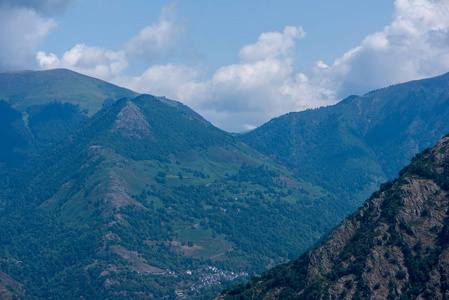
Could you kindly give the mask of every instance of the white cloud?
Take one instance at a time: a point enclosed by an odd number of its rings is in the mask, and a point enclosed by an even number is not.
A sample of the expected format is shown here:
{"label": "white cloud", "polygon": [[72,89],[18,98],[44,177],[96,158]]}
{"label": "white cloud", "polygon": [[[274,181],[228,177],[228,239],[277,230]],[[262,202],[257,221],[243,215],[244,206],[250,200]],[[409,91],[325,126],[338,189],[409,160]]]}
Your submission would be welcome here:
{"label": "white cloud", "polygon": [[35,58],[35,48],[50,31],[56,26],[56,22],[52,19],[43,19],[35,10],[27,8],[9,7],[0,4],[0,70],[6,70],[28,68],[36,65]]}
{"label": "white cloud", "polygon": [[394,21],[381,31],[368,36],[362,41],[360,46],[349,51],[331,66],[331,71],[323,74],[339,84],[341,88],[338,92],[338,97],[344,97],[351,93],[363,93],[373,89],[401,82],[435,76],[449,71],[449,11],[449,1],[419,0],[396,0],[395,5]]}
{"label": "white cloud", "polygon": [[154,65],[150,67],[140,76],[125,76],[119,77],[114,80],[115,83],[124,86],[141,93],[150,93],[154,95],[163,96],[173,99],[185,99],[200,98],[204,99],[206,93],[204,90],[208,84],[198,82],[197,79],[200,73],[197,68],[192,67],[185,65],[178,65],[168,64],[166,65]]}
{"label": "white cloud", "polygon": [[160,56],[168,56],[172,55],[182,47],[176,47],[182,45],[185,38],[185,27],[176,15],[176,2],[169,5],[164,7],[157,23],[146,27],[141,30],[138,35],[130,39],[124,46],[126,53],[130,56],[139,56],[144,57],[147,61],[151,61]]}
{"label": "white cloud", "polygon": [[296,85],[306,83],[304,75],[295,74],[293,70],[294,60],[291,56],[295,47],[294,40],[302,38],[305,34],[300,27],[286,26],[282,33],[274,32],[261,34],[258,40],[255,44],[244,46],[240,52],[241,63],[220,67],[210,79],[200,81],[201,73],[195,68],[182,65],[169,64],[149,67],[142,76],[134,77],[123,77],[115,82],[142,92],[163,95],[183,102],[196,110],[219,127],[232,131],[239,131],[259,125],[270,118],[289,111],[308,108],[308,102],[292,98],[297,95]]}
{"label": "white cloud", "polygon": [[[141,30],[138,35],[125,42],[119,51],[114,51],[94,46],[82,44],[78,44],[64,53],[62,58],[59,58],[53,53],[38,52],[35,58],[42,69],[61,68],[66,68],[105,80],[117,82],[123,82],[127,77],[127,81],[130,85],[129,88],[134,88],[139,89],[139,83],[148,78],[146,85],[149,87],[154,87],[156,82],[156,77],[143,74],[140,80],[129,76],[125,76],[121,73],[129,66],[129,61],[135,58],[142,57],[148,61],[152,61],[157,58],[163,56],[167,57],[176,52],[178,48],[183,50],[190,47],[183,47],[180,45],[186,42],[184,37],[185,27],[181,24],[176,16],[176,2],[164,7],[157,23],[147,27]],[[160,69],[157,65],[149,68],[155,70]],[[179,66],[178,70],[184,69]]]}
{"label": "white cloud", "polygon": [[36,56],[35,49],[57,24],[52,18],[43,17],[43,15],[49,15],[57,13],[61,13],[75,0],[0,0],[0,71],[5,71],[14,69],[37,68],[35,57]]}
{"label": "white cloud", "polygon": [[283,33],[277,32],[271,32],[260,34],[258,41],[254,44],[244,46],[240,51],[239,54],[240,59],[245,62],[252,62],[269,58],[274,58],[282,56],[291,56],[292,52],[290,51],[294,50],[296,40],[304,37],[305,33],[301,27],[287,26],[283,29]]}
{"label": "white cloud", "polygon": [[67,68],[75,71],[106,80],[111,80],[122,73],[122,72],[128,65],[123,51],[119,51],[117,52],[97,47],[88,46],[83,44],[77,44],[70,50],[65,52],[60,60],[54,53],[47,54],[43,52],[38,52],[36,58],[42,69],[61,68]]}

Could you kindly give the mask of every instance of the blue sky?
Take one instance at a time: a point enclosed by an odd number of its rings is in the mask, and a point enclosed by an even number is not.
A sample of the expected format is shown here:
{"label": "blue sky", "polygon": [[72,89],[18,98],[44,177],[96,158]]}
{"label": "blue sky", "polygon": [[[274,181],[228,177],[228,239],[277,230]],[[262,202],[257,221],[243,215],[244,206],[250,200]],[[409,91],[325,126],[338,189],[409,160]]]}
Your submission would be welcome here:
{"label": "blue sky", "polygon": [[[281,31],[287,25],[302,26],[308,34],[307,39],[296,50],[298,68],[306,67],[308,63],[318,60],[326,61],[330,63],[349,49],[358,45],[365,36],[381,29],[392,20],[393,8],[393,1],[359,1],[355,0],[338,2],[333,1],[211,1],[181,1],[175,2],[177,16],[186,28],[185,34],[199,57],[169,57],[165,59],[157,59],[153,62],[163,63],[177,61],[196,63],[195,58],[207,65],[208,71],[212,72],[222,66],[231,64],[236,62],[239,50],[242,46],[255,42],[262,32]],[[73,3],[65,13],[55,17],[59,25],[40,45],[40,50],[61,55],[75,44],[80,42],[116,50],[131,37],[135,35],[143,28],[156,22],[164,7],[173,2],[166,1],[150,1],[134,0],[130,6],[128,1],[80,0]]]}
{"label": "blue sky", "polygon": [[337,1],[282,0],[274,1],[210,1],[86,0],[0,0],[0,70],[67,68],[145,93],[160,95],[183,102],[197,111],[214,124],[228,131],[239,131],[254,128],[283,113],[333,104],[351,94],[362,94],[370,90],[405,81],[438,75],[449,71],[449,1],[428,0],[364,1],[355,0]]}

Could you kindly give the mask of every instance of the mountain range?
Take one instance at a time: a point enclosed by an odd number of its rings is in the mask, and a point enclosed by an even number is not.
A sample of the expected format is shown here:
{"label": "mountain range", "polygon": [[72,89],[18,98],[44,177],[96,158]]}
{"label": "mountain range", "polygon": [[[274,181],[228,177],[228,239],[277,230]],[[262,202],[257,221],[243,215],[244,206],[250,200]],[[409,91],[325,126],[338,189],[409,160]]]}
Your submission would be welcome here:
{"label": "mountain range", "polygon": [[294,259],[308,249],[362,203],[365,197],[386,180],[393,178],[415,153],[434,143],[449,130],[447,119],[449,112],[449,75],[394,86],[369,93],[361,97],[352,96],[333,106],[281,116],[247,134],[235,135],[220,130],[185,105],[165,98],[139,94],[68,70],[60,69],[40,72],[26,71],[0,74],[0,149],[0,295],[4,298],[140,298],[213,297],[224,287],[246,280],[270,267]]}

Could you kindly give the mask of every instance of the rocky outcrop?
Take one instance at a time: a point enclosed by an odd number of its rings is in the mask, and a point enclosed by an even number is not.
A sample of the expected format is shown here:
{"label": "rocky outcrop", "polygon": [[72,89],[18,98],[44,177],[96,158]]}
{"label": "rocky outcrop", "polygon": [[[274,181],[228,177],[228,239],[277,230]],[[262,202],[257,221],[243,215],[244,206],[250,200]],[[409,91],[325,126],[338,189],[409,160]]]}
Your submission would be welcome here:
{"label": "rocky outcrop", "polygon": [[139,107],[130,101],[128,101],[126,106],[119,112],[111,130],[113,132],[121,132],[123,135],[140,139],[142,138],[151,137],[151,127],[145,117],[140,111]]}

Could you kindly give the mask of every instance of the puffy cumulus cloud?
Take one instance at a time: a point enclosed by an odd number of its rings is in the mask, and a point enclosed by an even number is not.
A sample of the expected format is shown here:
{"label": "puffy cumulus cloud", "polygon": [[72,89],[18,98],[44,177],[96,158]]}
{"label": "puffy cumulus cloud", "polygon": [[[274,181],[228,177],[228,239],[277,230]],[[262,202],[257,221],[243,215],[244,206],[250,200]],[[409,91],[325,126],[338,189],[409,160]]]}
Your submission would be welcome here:
{"label": "puffy cumulus cloud", "polygon": [[[183,34],[186,30],[178,21],[176,14],[176,2],[164,7],[157,23],[153,25],[146,27],[128,41],[124,43],[119,51],[114,51],[98,47],[81,44],[75,45],[72,49],[65,52],[62,58],[59,58],[53,53],[38,52],[35,58],[42,69],[61,68],[68,68],[95,77],[116,82],[127,80],[130,85],[129,87],[135,87],[138,91],[140,83],[147,78],[147,86],[156,86],[150,80],[158,80],[153,76],[149,76],[145,72],[140,80],[129,76],[125,76],[121,73],[128,67],[128,62],[137,57],[142,57],[149,61],[162,56],[168,56],[179,48],[184,49],[189,47],[181,47],[185,39]],[[158,70],[159,66],[150,67],[151,70]],[[182,72],[184,67],[181,66],[176,68]],[[167,66],[165,70],[169,71],[170,67]]]}
{"label": "puffy cumulus cloud", "polygon": [[185,42],[185,27],[176,15],[176,3],[173,3],[164,7],[157,23],[146,27],[141,30],[138,35],[130,39],[124,46],[126,53],[130,56],[139,56],[143,57],[148,61],[152,61],[156,58],[162,56],[169,56],[183,47],[177,47]]}
{"label": "puffy cumulus cloud", "polygon": [[292,51],[295,47],[295,41],[304,37],[305,33],[301,27],[287,26],[283,29],[283,33],[277,32],[270,32],[261,34],[258,39],[257,43],[245,46],[240,50],[239,55],[240,59],[243,61],[249,62],[261,60],[269,58],[275,58],[281,56],[290,56]]}
{"label": "puffy cumulus cloud", "polygon": [[252,63],[243,63],[220,68],[208,83],[209,87],[207,91],[211,92],[211,97],[206,101],[199,102],[194,98],[183,100],[194,107],[208,119],[213,120],[214,124],[228,131],[238,132],[255,128],[272,118],[288,112],[332,104],[335,100],[335,90],[325,83],[314,78],[309,79],[305,74],[294,71],[294,60],[290,58],[283,59],[273,58],[269,58]]}
{"label": "puffy cumulus cloud", "polygon": [[50,31],[56,26],[56,22],[52,19],[43,19],[34,9],[19,7],[5,7],[3,2],[0,8],[0,70],[6,70],[28,68],[36,66],[35,57],[35,48]]}
{"label": "puffy cumulus cloud", "polygon": [[51,53],[47,55],[45,52],[38,52],[36,59],[41,67],[42,69],[62,68],[66,68],[95,77],[96,77],[106,80],[111,80],[122,73],[122,72],[128,65],[123,51],[119,51],[117,52],[97,47],[93,47],[82,44],[77,44],[70,50],[64,53],[60,60],[55,54]]}
{"label": "puffy cumulus cloud", "polygon": [[395,11],[393,21],[381,31],[368,36],[362,41],[360,46],[349,51],[335,62],[331,67],[317,75],[329,78],[339,85],[338,97],[343,97],[351,93],[362,93],[377,88],[397,83],[438,75],[449,71],[449,11],[449,1],[443,0],[396,0],[395,5]]}
{"label": "puffy cumulus cloud", "polygon": [[227,130],[236,132],[251,129],[262,124],[272,118],[291,111],[296,111],[329,104],[334,102],[334,92],[319,80],[309,79],[305,74],[295,71],[293,54],[296,46],[296,40],[303,38],[305,34],[301,27],[286,26],[282,32],[272,32],[260,34],[258,41],[254,44],[243,46],[239,53],[240,63],[223,67],[217,70],[211,80],[207,81],[208,90],[211,94],[207,101],[198,102],[196,98],[187,99],[183,100],[194,107],[217,125]]}
{"label": "puffy cumulus cloud", "polygon": [[225,112],[250,111],[262,113],[270,112],[271,114],[275,115],[291,104],[281,100],[279,96],[282,87],[292,71],[292,65],[290,60],[281,60],[273,58],[257,61],[253,63],[245,63],[232,65],[220,68],[214,75],[211,81],[216,102],[208,103],[209,108],[213,107],[219,112]]}

